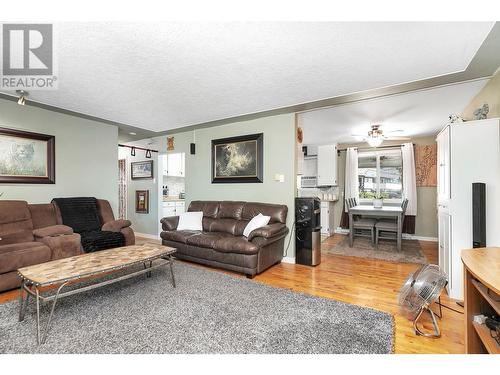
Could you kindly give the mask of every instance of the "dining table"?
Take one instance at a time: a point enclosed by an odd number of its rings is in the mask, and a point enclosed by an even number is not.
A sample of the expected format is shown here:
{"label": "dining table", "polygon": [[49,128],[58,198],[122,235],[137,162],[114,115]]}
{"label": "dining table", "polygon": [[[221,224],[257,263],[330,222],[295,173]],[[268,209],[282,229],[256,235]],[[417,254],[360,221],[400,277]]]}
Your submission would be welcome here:
{"label": "dining table", "polygon": [[349,216],[349,246],[352,247],[353,245],[354,232],[353,223],[353,215],[359,215],[364,217],[381,218],[395,218],[397,222],[397,250],[401,252],[402,242],[403,210],[401,206],[397,205],[393,206],[385,205],[381,207],[375,207],[372,205],[362,205],[358,204],[358,205],[351,207],[348,212]]}

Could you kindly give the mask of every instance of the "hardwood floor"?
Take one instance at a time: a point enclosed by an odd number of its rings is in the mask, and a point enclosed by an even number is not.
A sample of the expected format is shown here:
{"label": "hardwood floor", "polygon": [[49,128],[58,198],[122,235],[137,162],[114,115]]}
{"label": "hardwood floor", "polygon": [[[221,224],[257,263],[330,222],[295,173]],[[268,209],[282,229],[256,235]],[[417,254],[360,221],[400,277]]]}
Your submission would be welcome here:
{"label": "hardwood floor", "polygon": [[[372,308],[393,314],[395,318],[395,353],[464,353],[464,315],[443,308],[443,318],[438,321],[443,335],[437,339],[414,336],[412,324],[399,313],[397,299],[399,289],[410,273],[419,266],[415,264],[393,263],[378,260],[323,254],[321,264],[316,267],[310,267],[293,264],[282,263],[257,276],[252,280],[274,286]],[[437,244],[433,242],[420,241],[422,248],[429,262],[437,264]],[[329,238],[322,243],[322,248],[326,250],[342,239],[342,235],[336,235]],[[0,303],[17,298],[17,290],[0,294]],[[444,293],[442,297],[442,303],[456,310],[463,310]],[[425,315],[424,328],[431,329],[430,319]],[[150,240],[138,238],[137,243],[154,242]],[[241,277],[241,275],[230,273],[236,276]]]}

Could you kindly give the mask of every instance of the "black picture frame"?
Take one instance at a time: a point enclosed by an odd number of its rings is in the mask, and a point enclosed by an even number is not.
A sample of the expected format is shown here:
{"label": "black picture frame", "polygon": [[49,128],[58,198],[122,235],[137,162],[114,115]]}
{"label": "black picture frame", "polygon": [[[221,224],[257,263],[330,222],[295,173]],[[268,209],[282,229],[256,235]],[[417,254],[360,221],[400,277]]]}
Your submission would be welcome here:
{"label": "black picture frame", "polygon": [[55,136],[12,129],[4,128],[0,128],[0,138],[3,136],[15,138],[28,139],[46,142],[46,164],[45,168],[46,172],[46,176],[4,175],[0,175],[0,183],[31,184],[55,184]]}
{"label": "black picture frame", "polygon": [[[211,140],[212,146],[211,150],[212,156],[211,161],[212,179],[212,183],[263,183],[263,133],[257,133],[259,134],[254,134]],[[252,153],[255,161],[250,163],[250,171],[248,175],[240,175],[236,174],[232,175],[224,175],[220,173],[220,161],[222,152],[226,152],[222,147],[234,144],[240,144],[242,143],[246,143],[244,146],[246,151]],[[219,168],[217,164],[217,159],[219,159]]]}
{"label": "black picture frame", "polygon": [[[136,180],[153,179],[154,175],[153,160],[148,160],[146,161],[132,162],[131,165],[131,178],[132,180]],[[137,171],[133,172],[135,168],[148,165],[149,164],[150,164],[149,169],[149,173],[146,175],[137,175]]]}

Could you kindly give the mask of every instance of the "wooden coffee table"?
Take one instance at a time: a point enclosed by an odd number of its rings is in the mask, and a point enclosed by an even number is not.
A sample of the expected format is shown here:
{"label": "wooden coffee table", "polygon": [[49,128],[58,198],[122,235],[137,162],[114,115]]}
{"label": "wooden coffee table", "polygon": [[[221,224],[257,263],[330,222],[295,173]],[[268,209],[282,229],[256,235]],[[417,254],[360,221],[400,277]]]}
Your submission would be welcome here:
{"label": "wooden coffee table", "polygon": [[[110,284],[142,274],[151,275],[151,270],[169,264],[173,287],[175,288],[175,280],[173,270],[173,255],[177,249],[160,245],[147,243],[143,245],[128,246],[95,252],[52,261],[19,269],[18,273],[22,280],[19,296],[20,312],[18,321],[23,321],[30,295],[35,297],[37,317],[37,336],[38,344],[45,343],[56,304],[58,299]],[[40,301],[45,302],[53,301],[49,317],[42,336],[40,325]],[[50,286],[58,286],[56,292],[42,296],[40,289]],[[77,285],[77,287],[65,292],[61,292],[67,284]],[[92,278],[109,274],[109,278],[97,280],[92,284]],[[113,276],[114,271],[129,270],[124,274]],[[144,268],[139,270],[134,270],[130,268],[142,264]],[[78,286],[83,281],[91,282],[84,285]]]}

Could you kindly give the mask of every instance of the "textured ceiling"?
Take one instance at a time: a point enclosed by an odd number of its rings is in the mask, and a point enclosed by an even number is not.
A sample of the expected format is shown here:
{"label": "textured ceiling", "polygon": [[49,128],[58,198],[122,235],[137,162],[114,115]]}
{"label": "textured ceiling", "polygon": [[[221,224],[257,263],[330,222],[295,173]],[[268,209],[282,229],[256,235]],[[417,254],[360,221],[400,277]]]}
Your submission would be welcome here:
{"label": "textured ceiling", "polygon": [[64,23],[55,25],[57,45],[59,87],[57,91],[32,91],[30,99],[46,104],[154,131],[162,131],[240,115],[258,112],[375,88],[447,74],[465,69],[492,27],[494,23],[402,23],[330,23]]}
{"label": "textured ceiling", "polygon": [[450,114],[460,114],[471,100],[487,82],[487,78],[474,81],[423,90],[376,99],[366,100],[344,105],[302,113],[298,115],[298,123],[303,129],[305,144],[353,143],[361,139],[352,136],[352,134],[367,134],[371,124],[381,124],[385,133],[394,130],[404,130],[392,135],[397,136],[420,136],[435,135],[444,127]]}

